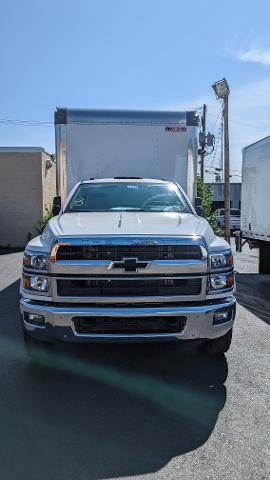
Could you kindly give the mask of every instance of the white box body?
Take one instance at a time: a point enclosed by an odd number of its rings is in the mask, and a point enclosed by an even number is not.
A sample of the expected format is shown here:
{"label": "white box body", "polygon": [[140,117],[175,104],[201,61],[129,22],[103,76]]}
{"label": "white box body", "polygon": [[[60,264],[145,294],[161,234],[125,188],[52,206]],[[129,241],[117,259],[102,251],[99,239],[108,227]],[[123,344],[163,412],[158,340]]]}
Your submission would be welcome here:
{"label": "white box body", "polygon": [[154,178],[165,178],[179,183],[193,202],[196,194],[197,161],[198,147],[197,137],[198,129],[194,112],[149,112],[58,109],[55,114],[56,142],[57,180],[58,193],[64,200],[76,182],[92,178],[103,178],[119,176]]}

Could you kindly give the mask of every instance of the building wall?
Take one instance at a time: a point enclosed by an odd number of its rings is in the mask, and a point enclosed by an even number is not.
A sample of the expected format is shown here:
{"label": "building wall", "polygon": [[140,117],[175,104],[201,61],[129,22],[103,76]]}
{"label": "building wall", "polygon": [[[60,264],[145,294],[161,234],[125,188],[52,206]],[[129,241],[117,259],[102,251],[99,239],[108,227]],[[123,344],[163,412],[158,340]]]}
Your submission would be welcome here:
{"label": "building wall", "polygon": [[44,165],[49,157],[42,148],[5,148],[1,147],[0,153],[0,246],[24,247],[28,239],[38,235],[39,222],[43,219],[44,203],[55,194],[55,165],[45,175],[45,169]]}
{"label": "building wall", "polygon": [[[43,210],[43,214],[47,213],[45,212],[47,207],[51,207],[53,202],[53,198],[56,194],[56,165],[52,161],[52,157],[46,152],[42,152],[42,178]],[[50,168],[47,168],[47,161],[52,165]]]}
{"label": "building wall", "polygon": [[[215,209],[224,207],[224,183],[213,183],[209,184],[205,184],[211,186],[213,193],[213,201],[214,207]],[[241,183],[231,183],[230,186],[230,204],[231,208],[237,208],[237,209],[241,208]]]}

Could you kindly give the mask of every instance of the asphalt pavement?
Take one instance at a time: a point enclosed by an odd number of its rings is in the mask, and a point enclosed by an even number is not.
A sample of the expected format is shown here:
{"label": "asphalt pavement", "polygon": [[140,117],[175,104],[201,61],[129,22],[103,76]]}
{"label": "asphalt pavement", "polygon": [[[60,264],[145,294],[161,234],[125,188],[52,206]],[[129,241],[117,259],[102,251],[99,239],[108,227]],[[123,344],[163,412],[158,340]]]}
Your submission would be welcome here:
{"label": "asphalt pavement", "polygon": [[16,253],[0,256],[0,475],[2,480],[90,480],[114,478],[207,480],[236,479],[257,480],[270,479],[270,378],[270,276],[258,275],[257,251],[246,250],[236,257],[238,309],[231,350],[225,355],[214,357],[202,354],[197,347],[184,344],[133,345],[59,345],[53,356],[54,367],[40,368],[30,363],[24,350],[19,315],[19,282],[22,254]]}

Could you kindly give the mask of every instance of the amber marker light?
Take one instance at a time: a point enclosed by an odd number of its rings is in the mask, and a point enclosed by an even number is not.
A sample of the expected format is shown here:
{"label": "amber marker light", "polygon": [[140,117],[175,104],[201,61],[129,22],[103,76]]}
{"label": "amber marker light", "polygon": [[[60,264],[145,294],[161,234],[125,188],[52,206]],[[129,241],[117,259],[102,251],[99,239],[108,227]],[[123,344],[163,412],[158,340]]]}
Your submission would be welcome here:
{"label": "amber marker light", "polygon": [[25,276],[23,278],[23,287],[26,289],[30,289],[30,278]]}
{"label": "amber marker light", "polygon": [[231,266],[232,268],[233,264],[233,255],[231,254],[232,255],[228,255],[227,258],[226,264],[227,266]]}
{"label": "amber marker light", "polygon": [[60,243],[55,243],[52,248],[50,258],[51,262],[56,262],[56,258],[58,249],[60,246],[70,246],[70,243],[64,242],[58,242]]}
{"label": "amber marker light", "polygon": [[234,283],[234,274],[232,273],[233,274],[229,274],[227,277],[227,286],[228,288],[233,287]]}
{"label": "amber marker light", "polygon": [[29,267],[30,265],[30,257],[28,255],[24,254],[23,261],[23,266],[25,267]]}

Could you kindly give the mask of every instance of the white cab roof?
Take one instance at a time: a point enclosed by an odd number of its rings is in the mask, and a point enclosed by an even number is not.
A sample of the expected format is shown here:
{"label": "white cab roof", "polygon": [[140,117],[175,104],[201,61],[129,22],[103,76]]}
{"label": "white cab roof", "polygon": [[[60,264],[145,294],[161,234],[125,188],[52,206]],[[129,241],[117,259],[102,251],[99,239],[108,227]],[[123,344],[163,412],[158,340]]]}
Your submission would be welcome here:
{"label": "white cab roof", "polygon": [[125,177],[120,177],[118,178],[99,178],[91,180],[92,179],[82,181],[81,183],[109,183],[113,182],[118,183],[116,182],[124,183],[124,182],[128,183],[132,182],[139,183],[173,183],[171,182],[166,180],[158,179],[140,178],[130,177],[131,178]]}

